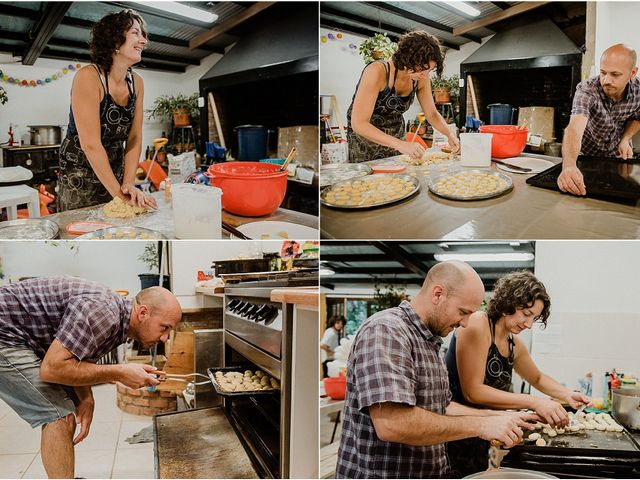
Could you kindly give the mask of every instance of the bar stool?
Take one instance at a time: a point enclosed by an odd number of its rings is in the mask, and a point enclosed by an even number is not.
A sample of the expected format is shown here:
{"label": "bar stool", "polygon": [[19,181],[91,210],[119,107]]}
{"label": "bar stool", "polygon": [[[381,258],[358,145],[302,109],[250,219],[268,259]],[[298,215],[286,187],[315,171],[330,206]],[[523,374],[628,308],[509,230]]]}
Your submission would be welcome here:
{"label": "bar stool", "polygon": [[40,218],[39,197],[38,191],[26,185],[17,185],[11,186],[0,187],[0,209],[7,208],[7,220],[13,220],[17,219],[17,209],[18,205],[27,204],[30,218]]}

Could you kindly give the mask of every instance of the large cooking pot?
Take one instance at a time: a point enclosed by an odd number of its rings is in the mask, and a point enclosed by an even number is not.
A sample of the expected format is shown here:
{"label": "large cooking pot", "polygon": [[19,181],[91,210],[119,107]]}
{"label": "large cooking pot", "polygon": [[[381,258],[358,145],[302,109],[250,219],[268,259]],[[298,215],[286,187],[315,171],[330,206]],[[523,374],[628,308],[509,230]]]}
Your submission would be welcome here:
{"label": "large cooking pot", "polygon": [[465,477],[463,478],[474,479],[541,479],[539,478],[548,479],[557,479],[558,477],[545,473],[531,470],[510,468],[498,468],[500,469],[479,472]]}
{"label": "large cooking pot", "polygon": [[615,419],[626,427],[635,430],[640,430],[640,388],[620,388],[612,391],[612,412]]}
{"label": "large cooking pot", "polygon": [[282,165],[256,162],[225,162],[211,165],[205,175],[211,179],[211,185],[219,188],[223,191],[222,200],[222,208],[231,213],[243,216],[256,217],[271,214],[280,206],[286,193],[288,171],[280,171]]}
{"label": "large cooking pot", "polygon": [[31,137],[31,145],[39,146],[48,145],[60,145],[62,136],[61,133],[61,126],[47,125],[31,125],[29,126]]}

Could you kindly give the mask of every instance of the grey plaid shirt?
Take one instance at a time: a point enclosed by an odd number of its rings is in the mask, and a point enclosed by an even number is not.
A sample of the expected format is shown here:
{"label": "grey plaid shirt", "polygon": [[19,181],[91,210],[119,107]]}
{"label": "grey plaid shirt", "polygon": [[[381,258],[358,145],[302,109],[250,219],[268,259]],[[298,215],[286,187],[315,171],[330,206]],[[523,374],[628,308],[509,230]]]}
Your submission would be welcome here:
{"label": "grey plaid shirt", "polygon": [[616,104],[606,95],[599,81],[599,77],[593,77],[578,84],[574,98],[571,115],[583,115],[587,117],[588,121],[582,138],[581,153],[585,155],[595,155],[612,157],[616,156],[622,133],[628,120],[640,120],[640,79],[636,77],[630,81],[622,98]]}
{"label": "grey plaid shirt", "polygon": [[344,420],[336,474],[338,478],[439,478],[449,476],[450,470],[444,443],[430,446],[415,446],[383,441],[377,437],[368,409],[378,403],[391,402],[420,407],[438,414],[443,414],[451,400],[447,372],[440,350],[442,339],[432,334],[413,309],[409,302],[403,301],[400,306],[379,312],[366,320],[357,334],[348,360],[347,377],[347,390],[344,411]]}
{"label": "grey plaid shirt", "polygon": [[126,340],[133,300],[125,299],[106,286],[99,283],[69,276],[58,276],[28,280],[0,287],[0,345],[26,347],[35,352],[38,357],[42,359],[55,337],[76,357],[81,360],[94,362]]}

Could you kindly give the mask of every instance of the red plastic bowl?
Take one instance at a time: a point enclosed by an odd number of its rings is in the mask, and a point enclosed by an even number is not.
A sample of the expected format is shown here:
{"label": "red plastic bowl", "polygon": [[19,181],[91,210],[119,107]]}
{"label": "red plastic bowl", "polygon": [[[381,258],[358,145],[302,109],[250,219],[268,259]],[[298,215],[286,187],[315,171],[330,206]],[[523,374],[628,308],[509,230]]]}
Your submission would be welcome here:
{"label": "red plastic bowl", "polygon": [[285,197],[287,185],[287,171],[280,172],[281,165],[256,162],[247,162],[243,161],[214,164],[210,166],[205,175],[211,179],[211,185],[219,188],[223,191],[222,200],[222,208],[237,215],[253,217],[268,215],[277,210]]}
{"label": "red plastic bowl", "polygon": [[527,131],[526,127],[520,127],[512,125],[484,125],[480,127],[480,133],[489,133],[493,134],[492,141],[491,156],[495,158],[506,158],[518,156],[524,150],[527,139]]}
{"label": "red plastic bowl", "polygon": [[346,377],[342,376],[337,377],[329,377],[323,379],[325,392],[329,397],[335,400],[344,400],[346,393]]}

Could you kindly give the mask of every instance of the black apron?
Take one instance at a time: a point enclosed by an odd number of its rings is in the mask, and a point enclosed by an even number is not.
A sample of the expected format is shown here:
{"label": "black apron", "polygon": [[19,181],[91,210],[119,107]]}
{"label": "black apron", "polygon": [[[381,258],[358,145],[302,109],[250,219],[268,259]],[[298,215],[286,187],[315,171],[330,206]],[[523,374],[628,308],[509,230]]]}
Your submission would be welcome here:
{"label": "black apron", "polygon": [[[383,62],[386,74],[386,85],[384,90],[378,93],[370,121],[372,125],[387,134],[400,139],[405,135],[405,124],[403,115],[409,108],[413,102],[417,88],[419,82],[413,81],[412,91],[406,96],[398,96],[395,91],[395,84],[397,73],[397,67],[394,72],[393,87],[389,87],[389,78],[390,68],[388,62]],[[384,158],[397,155],[400,153],[395,149],[374,143],[354,132],[351,126],[351,116],[356,93],[362,77],[362,73],[347,113],[347,137],[350,163],[355,163]]]}
{"label": "black apron", "polygon": [[[109,202],[112,198],[107,190],[97,177],[80,146],[80,141],[71,110],[68,132],[59,150],[60,172],[58,183],[58,199],[59,211],[71,210]],[[129,94],[129,100],[126,106],[119,106],[109,94],[108,77],[108,71],[105,75],[106,87],[100,76],[101,83],[105,93],[100,108],[101,142],[106,151],[111,169],[120,184],[124,176],[124,143],[128,138],[134,117],[136,102],[135,87],[131,68],[126,78]],[[100,67],[94,66],[100,74]]]}
{"label": "black apron", "polygon": [[[454,478],[461,478],[477,472],[487,470],[488,466],[490,442],[478,437],[474,437],[447,443],[447,451]],[[513,366],[514,362],[514,338],[509,334],[509,358],[501,355],[495,342],[495,324],[489,320],[492,342],[489,348],[485,370],[484,384],[497,389],[507,392],[511,390]],[[456,337],[454,333],[446,358],[450,386],[452,393],[452,400],[472,407],[481,408],[485,407],[471,404],[464,399],[457,367],[456,354]]]}

